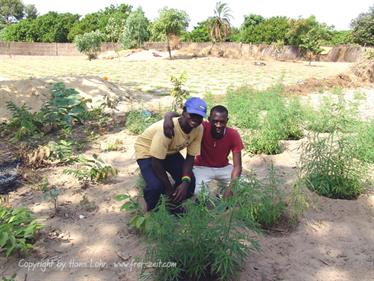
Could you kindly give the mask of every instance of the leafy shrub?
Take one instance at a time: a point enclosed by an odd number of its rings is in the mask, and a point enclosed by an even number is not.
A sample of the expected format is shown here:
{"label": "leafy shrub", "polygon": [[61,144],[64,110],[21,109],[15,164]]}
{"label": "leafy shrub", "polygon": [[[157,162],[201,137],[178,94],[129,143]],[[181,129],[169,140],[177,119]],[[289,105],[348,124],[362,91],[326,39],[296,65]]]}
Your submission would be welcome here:
{"label": "leafy shrub", "polygon": [[178,218],[169,213],[165,199],[163,198],[156,212],[151,212],[148,219],[149,229],[146,233],[149,242],[146,261],[158,261],[165,262],[172,261],[176,267],[156,267],[153,272],[155,280],[208,280],[212,277],[217,277],[221,280],[228,280],[235,277],[241,269],[248,254],[248,250],[253,247],[259,249],[256,241],[250,238],[248,228],[237,216],[236,200],[232,200],[223,202],[212,209],[208,208],[204,199],[200,197],[198,202],[188,200],[184,205],[186,212]]}
{"label": "leafy shrub", "polygon": [[106,163],[102,160],[95,154],[93,154],[92,158],[87,158],[81,155],[78,159],[79,164],[80,164],[78,168],[74,169],[65,169],[63,173],[72,175],[77,178],[81,182],[86,183],[90,181],[93,182],[98,182],[103,181],[107,179],[112,176],[116,176],[118,174],[118,170],[112,166]]}
{"label": "leafy shrub", "polygon": [[355,144],[345,135],[334,130],[325,137],[317,133],[312,134],[308,142],[304,145],[301,157],[301,168],[303,176],[308,188],[316,192],[321,195],[332,198],[351,199],[357,198],[364,190],[363,185],[366,175],[365,165],[359,160],[355,158],[357,149]]}
{"label": "leafy shrub", "polygon": [[39,115],[35,113],[31,113],[27,108],[25,104],[20,107],[18,107],[15,103],[11,102],[7,102],[7,107],[12,114],[12,117],[9,122],[7,127],[15,130],[15,139],[19,141],[24,139],[26,137],[35,135],[40,133],[42,125],[42,120]]}
{"label": "leafy shrub", "polygon": [[130,132],[134,133],[135,134],[140,134],[148,127],[154,123],[162,119],[162,118],[161,114],[152,112],[147,110],[138,110],[134,111],[130,111],[127,116],[126,121],[126,126]]}
{"label": "leafy shrub", "polygon": [[42,228],[42,225],[36,222],[28,210],[23,208],[8,208],[0,206],[0,250],[5,251],[5,255],[8,256],[14,252],[19,250],[22,251],[26,251],[32,248],[31,242],[38,230]]}
{"label": "leafy shrub", "polygon": [[170,96],[174,98],[172,106],[172,111],[176,112],[177,111],[182,109],[184,100],[188,97],[189,93],[186,89],[183,89],[184,84],[187,80],[187,76],[185,72],[182,72],[179,77],[171,75],[170,80],[173,84],[173,87],[170,93]]}
{"label": "leafy shrub", "polygon": [[47,146],[49,147],[51,153],[50,154],[50,159],[53,160],[57,160],[64,163],[69,163],[73,162],[77,159],[76,158],[73,154],[73,146],[72,148],[73,143],[71,141],[61,140],[58,142],[50,141]]}
{"label": "leafy shrub", "polygon": [[42,110],[45,121],[59,128],[71,127],[77,122],[82,122],[84,115],[87,111],[87,100],[83,99],[75,89],[71,88],[66,88],[64,84],[60,82],[53,85],[51,89],[51,100],[46,103]]}
{"label": "leafy shrub", "polygon": [[264,227],[269,227],[277,222],[277,221],[285,211],[285,202],[283,194],[276,188],[279,184],[276,176],[274,167],[272,165],[270,172],[268,182],[261,182],[252,174],[246,177],[242,177],[234,184],[233,191],[237,200],[241,217],[246,221],[252,222],[253,221]]}
{"label": "leafy shrub", "polygon": [[94,31],[86,33],[82,35],[77,35],[74,40],[74,42],[79,52],[83,53],[88,56],[89,61],[90,60],[96,58],[101,49],[102,39],[102,34],[98,31]]}

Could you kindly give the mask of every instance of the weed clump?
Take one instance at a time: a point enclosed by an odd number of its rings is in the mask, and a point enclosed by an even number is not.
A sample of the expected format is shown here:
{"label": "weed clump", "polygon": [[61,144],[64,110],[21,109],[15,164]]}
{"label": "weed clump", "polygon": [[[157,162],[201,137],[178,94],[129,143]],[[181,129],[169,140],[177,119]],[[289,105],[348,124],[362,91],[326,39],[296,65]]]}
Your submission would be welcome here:
{"label": "weed clump", "polygon": [[126,121],[126,126],[130,132],[134,133],[135,134],[140,134],[148,127],[154,123],[162,119],[162,118],[161,114],[152,112],[147,110],[138,110],[134,111],[130,111],[127,116]]}
{"label": "weed clump", "polygon": [[301,157],[301,169],[305,181],[309,189],[316,192],[321,195],[331,198],[350,199],[355,199],[364,191],[363,187],[367,172],[366,166],[363,162],[356,158],[356,153],[357,149],[356,144],[352,142],[349,136],[345,135],[338,131],[333,131],[326,136],[316,133],[311,135],[308,142],[304,145]]}

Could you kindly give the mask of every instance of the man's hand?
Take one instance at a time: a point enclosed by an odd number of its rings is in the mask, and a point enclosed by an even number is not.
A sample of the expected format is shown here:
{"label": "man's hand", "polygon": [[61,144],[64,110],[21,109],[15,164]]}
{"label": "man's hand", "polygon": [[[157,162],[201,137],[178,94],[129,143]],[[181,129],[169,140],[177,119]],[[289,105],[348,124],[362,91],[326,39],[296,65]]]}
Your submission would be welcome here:
{"label": "man's hand", "polygon": [[232,188],[226,188],[226,189],[223,195],[224,198],[228,198],[232,196],[233,194],[232,190],[230,189]]}
{"label": "man's hand", "polygon": [[174,124],[172,118],[178,116],[178,115],[172,112],[169,112],[165,114],[164,119],[163,127],[164,135],[170,139],[174,137]]}
{"label": "man's hand", "polygon": [[186,198],[188,189],[189,183],[183,182],[178,186],[177,186],[175,191],[172,196],[174,202],[177,203],[181,202]]}

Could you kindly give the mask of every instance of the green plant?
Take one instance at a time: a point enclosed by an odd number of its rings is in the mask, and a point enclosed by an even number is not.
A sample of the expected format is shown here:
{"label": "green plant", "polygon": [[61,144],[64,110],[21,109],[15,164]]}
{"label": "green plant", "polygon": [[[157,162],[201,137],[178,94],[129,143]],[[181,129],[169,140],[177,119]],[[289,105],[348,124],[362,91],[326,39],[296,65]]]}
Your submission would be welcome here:
{"label": "green plant", "polygon": [[134,229],[140,232],[144,233],[146,229],[147,223],[147,217],[142,208],[137,200],[133,198],[128,194],[122,194],[115,196],[115,200],[120,201],[126,200],[126,202],[121,206],[120,210],[126,211],[130,213],[132,217],[131,218],[129,222],[129,226]]}
{"label": "green plant", "polygon": [[368,163],[374,163],[374,120],[369,121],[371,122],[364,122],[359,126],[357,126],[355,132],[350,136],[351,138],[352,143],[356,144],[357,152],[356,151],[357,158]]}
{"label": "green plant", "polygon": [[26,251],[32,248],[32,240],[35,236],[38,230],[42,228],[42,225],[36,222],[29,211],[24,208],[8,208],[0,206],[0,250],[5,252],[6,257],[10,255],[15,251]]}
{"label": "green plant", "polygon": [[84,115],[87,111],[87,100],[83,99],[79,94],[79,92],[72,88],[68,88],[62,83],[60,82],[53,85],[51,89],[51,98],[44,106],[41,111],[43,115],[45,124],[46,122],[58,128],[70,128],[76,123],[82,123]]}
{"label": "green plant", "polygon": [[53,187],[43,190],[43,194],[45,199],[47,200],[51,200],[53,204],[54,208],[54,215],[58,214],[57,213],[57,204],[59,195],[62,193],[62,190],[54,186]]}
{"label": "green plant", "polygon": [[146,235],[149,241],[149,245],[145,259],[147,261],[173,262],[174,267],[158,267],[152,272],[156,280],[208,280],[213,277],[220,280],[228,280],[236,277],[242,267],[250,248],[258,249],[258,243],[249,236],[250,229],[238,218],[237,197],[232,197],[232,200],[222,201],[211,208],[208,207],[204,198],[200,197],[198,201],[188,200],[184,205],[185,213],[178,217],[169,213],[166,199],[162,199],[157,211],[149,213]]}
{"label": "green plant", "polygon": [[75,161],[76,161],[76,157],[73,154],[73,142],[65,140],[61,140],[57,143],[53,141],[48,142],[48,146],[50,150],[51,153],[49,158],[52,160],[57,160],[63,163],[71,163]]}
{"label": "green plant", "polygon": [[301,165],[301,170],[305,181],[308,188],[316,192],[321,195],[332,198],[351,199],[357,198],[364,190],[363,184],[367,174],[366,167],[363,162],[355,158],[357,149],[356,144],[351,141],[349,137],[337,131],[333,131],[326,136],[323,136],[318,133],[314,133],[309,136],[308,142],[302,146]]}
{"label": "green plant", "polygon": [[186,89],[183,89],[184,84],[187,80],[187,76],[186,72],[184,72],[179,75],[179,77],[171,75],[170,80],[173,84],[173,88],[170,92],[170,96],[174,98],[172,105],[172,111],[177,112],[177,111],[182,109],[183,107],[184,100],[188,97],[189,93]]}
{"label": "green plant", "polygon": [[42,121],[39,115],[35,113],[31,113],[27,108],[24,103],[20,108],[13,102],[7,102],[7,106],[8,110],[12,112],[12,117],[6,127],[16,130],[15,135],[15,140],[22,140],[26,137],[36,135],[40,133],[40,129],[42,125]]}
{"label": "green plant", "polygon": [[74,42],[79,52],[83,53],[88,56],[88,59],[91,60],[96,58],[101,49],[102,39],[102,34],[98,31],[92,31],[82,35],[78,35],[74,38]]}
{"label": "green plant", "polygon": [[134,133],[135,134],[140,134],[148,127],[154,123],[162,119],[162,118],[161,114],[153,112],[146,110],[138,110],[134,111],[130,111],[127,116],[126,121],[126,126],[130,132]]}
{"label": "green plant", "polygon": [[107,179],[112,176],[116,176],[118,174],[118,170],[109,164],[106,163],[102,160],[95,154],[93,154],[92,158],[87,158],[81,155],[78,158],[79,167],[75,169],[65,169],[64,172],[66,174],[72,175],[77,178],[81,182],[86,183],[90,181],[93,182],[98,182],[103,181]]}
{"label": "green plant", "polygon": [[355,126],[359,125],[358,117],[357,104],[349,102],[345,100],[343,95],[338,95],[336,100],[330,97],[323,97],[318,111],[310,107],[306,111],[306,128],[315,132],[325,133],[329,133],[337,130],[347,132],[351,132]]}
{"label": "green plant", "polygon": [[2,277],[1,281],[16,281],[15,277],[16,279],[16,274],[14,274],[10,277]]}
{"label": "green plant", "polygon": [[238,212],[243,220],[251,223],[255,222],[263,227],[268,228],[278,221],[278,220],[285,211],[285,201],[283,193],[281,193],[277,187],[279,186],[279,182],[276,177],[276,171],[272,164],[270,171],[268,182],[261,182],[252,173],[245,177],[241,177],[233,186],[233,192],[237,198],[237,205],[239,208]]}

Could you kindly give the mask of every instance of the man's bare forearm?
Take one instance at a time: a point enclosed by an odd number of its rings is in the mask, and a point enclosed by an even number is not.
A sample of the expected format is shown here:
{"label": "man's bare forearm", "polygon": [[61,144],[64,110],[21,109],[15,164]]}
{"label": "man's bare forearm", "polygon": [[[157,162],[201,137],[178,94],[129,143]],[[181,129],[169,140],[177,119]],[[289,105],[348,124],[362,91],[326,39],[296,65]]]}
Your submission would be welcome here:
{"label": "man's bare forearm", "polygon": [[162,164],[162,161],[159,159],[152,157],[152,168],[155,173],[155,174],[159,179],[163,185],[165,189],[165,193],[168,195],[171,195],[174,191],[174,189],[169,180],[166,172]]}

